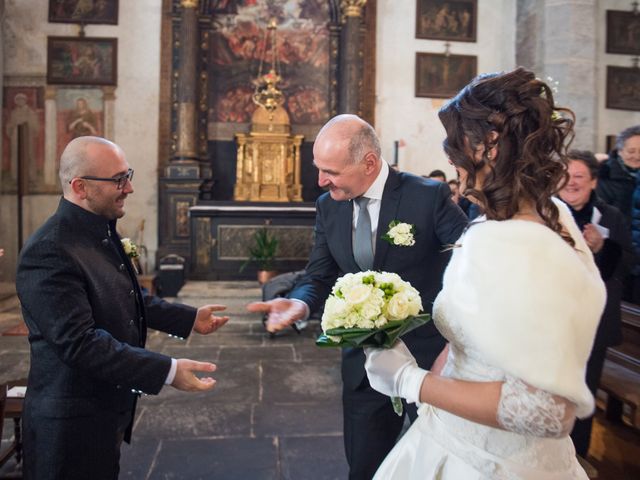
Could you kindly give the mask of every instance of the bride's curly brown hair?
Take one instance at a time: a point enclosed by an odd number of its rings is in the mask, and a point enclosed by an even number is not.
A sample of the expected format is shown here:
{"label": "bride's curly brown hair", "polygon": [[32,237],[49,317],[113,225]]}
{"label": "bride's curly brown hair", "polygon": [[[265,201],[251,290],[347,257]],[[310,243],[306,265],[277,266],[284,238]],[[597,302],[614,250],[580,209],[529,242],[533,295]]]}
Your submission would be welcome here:
{"label": "bride's curly brown hair", "polygon": [[[551,88],[529,71],[521,67],[511,72],[480,75],[464,88],[438,112],[447,134],[444,149],[451,162],[468,173],[464,195],[474,197],[489,220],[508,220],[518,213],[522,201],[531,202],[547,226],[573,245],[571,238],[563,231],[558,219],[559,213],[551,198],[567,182],[567,150],[573,138],[574,115],[572,110],[555,106]],[[487,164],[490,168],[479,190],[475,188],[477,174]],[[481,161],[474,160],[474,153],[483,146],[485,150]],[[497,156],[491,161],[487,155],[493,147],[497,147]]]}

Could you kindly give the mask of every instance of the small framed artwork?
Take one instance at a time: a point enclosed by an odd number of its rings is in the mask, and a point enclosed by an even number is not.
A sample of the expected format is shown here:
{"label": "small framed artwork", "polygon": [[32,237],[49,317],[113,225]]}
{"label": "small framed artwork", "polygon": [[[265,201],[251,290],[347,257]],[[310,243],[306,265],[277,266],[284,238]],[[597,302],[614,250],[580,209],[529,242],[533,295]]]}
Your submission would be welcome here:
{"label": "small framed artwork", "polygon": [[606,52],[617,54],[640,55],[640,14],[629,11],[606,10]]}
{"label": "small framed artwork", "polygon": [[477,75],[477,56],[437,54],[416,52],[416,72],[415,97],[446,98],[450,98],[454,96]]}
{"label": "small framed artwork", "polygon": [[102,0],[98,1],[76,0],[49,0],[49,22],[60,23],[104,24],[118,24],[118,0]]}
{"label": "small framed artwork", "polygon": [[416,23],[416,38],[468,42],[476,42],[477,16],[477,0],[417,0]]}
{"label": "small framed artwork", "polygon": [[623,110],[640,111],[640,68],[629,67],[607,66],[606,95],[606,108]]}
{"label": "small framed artwork", "polygon": [[606,150],[607,153],[612,151],[615,147],[616,142],[617,138],[617,135],[606,135],[606,139],[605,143],[606,147],[605,146]]}
{"label": "small framed artwork", "polygon": [[51,84],[84,85],[117,85],[117,38],[63,37],[48,37],[47,62],[47,82]]}

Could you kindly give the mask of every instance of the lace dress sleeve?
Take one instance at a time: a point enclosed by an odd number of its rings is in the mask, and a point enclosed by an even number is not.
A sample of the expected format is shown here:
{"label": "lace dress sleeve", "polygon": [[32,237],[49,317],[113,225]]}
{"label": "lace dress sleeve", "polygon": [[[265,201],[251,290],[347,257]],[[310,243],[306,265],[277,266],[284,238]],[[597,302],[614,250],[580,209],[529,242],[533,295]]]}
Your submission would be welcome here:
{"label": "lace dress sleeve", "polygon": [[566,436],[571,432],[575,419],[575,404],[564,398],[536,388],[529,385],[518,379],[508,376],[502,387],[497,413],[498,424],[505,430],[528,436],[558,438]]}

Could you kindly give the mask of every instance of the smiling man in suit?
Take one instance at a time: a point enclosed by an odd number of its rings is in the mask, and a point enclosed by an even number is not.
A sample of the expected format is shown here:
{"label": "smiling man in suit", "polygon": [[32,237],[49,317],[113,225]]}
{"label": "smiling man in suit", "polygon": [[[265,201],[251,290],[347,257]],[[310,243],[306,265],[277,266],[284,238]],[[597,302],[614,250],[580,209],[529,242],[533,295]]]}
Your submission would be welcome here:
{"label": "smiling man in suit", "polygon": [[68,144],[61,157],[59,174],[64,192],[57,211],[26,243],[19,259],[16,285],[29,335],[31,352],[30,367],[23,417],[24,479],[110,479],[118,479],[121,442],[130,440],[136,402],[140,393],[157,394],[165,384],[187,391],[204,391],[214,387],[215,379],[195,377],[194,372],[214,372],[215,364],[170,357],[144,349],[148,326],[185,338],[193,331],[206,335],[225,324],[229,318],[215,316],[214,312],[226,309],[221,305],[207,305],[198,309],[184,305],[171,304],[141,292],[132,264],[124,250],[116,229],[116,220],[125,214],[125,199],[133,192],[133,174],[120,147],[103,138],[86,136],[75,139]]}
{"label": "smiling man in suit", "polygon": [[[419,290],[426,311],[431,312],[432,303],[441,286],[443,272],[449,257],[442,248],[457,241],[468,222],[463,212],[451,201],[449,188],[446,184],[391,170],[381,156],[379,141],[373,128],[358,116],[345,114],[333,118],[319,131],[313,150],[319,185],[327,190],[316,202],[315,243],[306,269],[307,273],[286,298],[250,304],[248,310],[268,313],[267,329],[275,332],[307,316],[322,305],[338,277],[347,273],[368,270],[395,272]],[[364,369],[365,356],[362,349],[343,349],[342,367],[344,430],[345,449],[352,480],[370,479],[395,442],[402,428],[404,418],[395,414],[389,399],[370,388]],[[402,337],[421,367],[429,369],[446,342],[431,322]],[[393,220],[413,225],[415,229],[415,244],[411,246],[392,245],[382,239]]]}

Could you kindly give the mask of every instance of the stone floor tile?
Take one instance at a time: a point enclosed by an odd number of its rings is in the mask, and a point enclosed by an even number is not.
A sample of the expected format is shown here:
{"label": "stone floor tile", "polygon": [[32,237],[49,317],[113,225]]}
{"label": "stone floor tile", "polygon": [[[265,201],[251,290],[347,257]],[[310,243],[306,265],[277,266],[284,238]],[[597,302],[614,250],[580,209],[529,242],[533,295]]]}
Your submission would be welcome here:
{"label": "stone floor tile", "polygon": [[293,362],[295,358],[294,348],[292,344],[272,345],[265,344],[258,346],[220,346],[218,362],[235,361],[257,362],[262,361],[268,362],[273,361],[288,361]]}
{"label": "stone floor tile", "polygon": [[280,451],[282,480],[345,480],[348,476],[348,465],[344,456],[343,436],[337,436],[280,437]]}
{"label": "stone floor tile", "polygon": [[276,480],[280,479],[276,441],[272,438],[230,438],[226,439],[202,439],[183,441],[163,441],[155,464],[148,478],[159,479],[209,480],[213,479],[230,480]]}
{"label": "stone floor tile", "polygon": [[189,346],[186,341],[178,341],[181,343],[168,345],[158,351],[173,358],[187,358],[193,360],[217,363],[219,356],[219,352],[222,346],[210,345]]}
{"label": "stone floor tile", "polygon": [[147,438],[140,436],[134,436],[131,444],[123,443],[121,450],[120,471],[119,480],[142,480],[146,479],[156,457],[160,445],[161,439]]}
{"label": "stone floor tile", "polygon": [[263,401],[269,403],[297,402],[304,403],[322,402],[341,397],[340,365],[333,362],[321,362],[297,363],[278,361],[271,362],[263,362],[262,366],[263,390]]}
{"label": "stone floor tile", "polygon": [[168,439],[186,439],[199,437],[230,436],[249,436],[251,428],[251,405],[247,403],[230,402],[222,403],[206,401],[206,397],[197,398],[195,393],[181,402],[173,402],[147,406],[143,408],[138,417],[134,429],[134,436]]}
{"label": "stone floor tile", "polygon": [[276,404],[260,403],[255,406],[253,416],[253,425],[254,433],[256,437],[283,435],[287,436],[302,435],[342,435],[342,408],[341,399],[333,398],[323,403],[301,404],[297,403],[287,404]]}
{"label": "stone floor tile", "polygon": [[187,340],[187,345],[191,347],[199,346],[218,345],[223,345],[221,344],[238,346],[245,345],[252,345],[256,346],[263,345],[267,335],[262,333],[258,334],[242,334],[232,333],[224,335],[216,335],[217,331],[209,335],[199,335],[195,334],[190,336]]}

